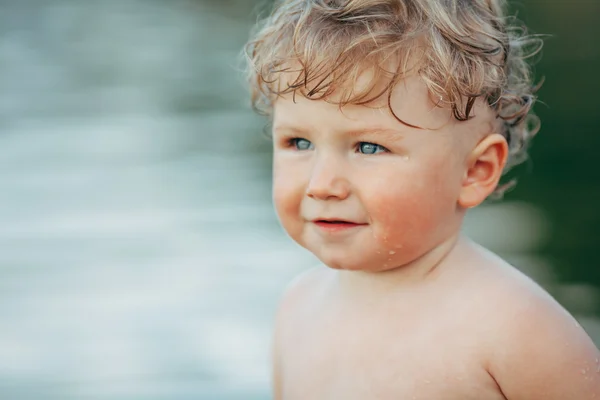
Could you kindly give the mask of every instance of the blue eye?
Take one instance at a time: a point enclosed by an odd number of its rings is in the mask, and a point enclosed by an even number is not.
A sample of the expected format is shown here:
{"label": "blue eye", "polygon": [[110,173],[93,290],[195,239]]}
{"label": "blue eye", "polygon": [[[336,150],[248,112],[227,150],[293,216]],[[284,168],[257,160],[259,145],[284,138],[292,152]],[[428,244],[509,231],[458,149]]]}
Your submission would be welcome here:
{"label": "blue eye", "polygon": [[360,142],[358,145],[358,150],[360,153],[369,155],[383,152],[387,152],[387,149],[384,147],[373,143],[365,142]]}
{"label": "blue eye", "polygon": [[305,150],[309,150],[313,148],[313,146],[311,142],[305,139],[299,138],[295,138],[291,140],[291,144],[298,150],[304,151]]}

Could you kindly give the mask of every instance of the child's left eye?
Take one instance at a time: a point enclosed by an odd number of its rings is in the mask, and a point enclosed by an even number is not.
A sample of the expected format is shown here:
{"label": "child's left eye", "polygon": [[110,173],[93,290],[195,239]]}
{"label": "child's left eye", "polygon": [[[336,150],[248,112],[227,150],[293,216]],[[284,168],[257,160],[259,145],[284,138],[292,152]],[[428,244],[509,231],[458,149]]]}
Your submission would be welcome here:
{"label": "child's left eye", "polygon": [[359,152],[363,154],[375,154],[388,151],[385,147],[373,143],[365,142],[360,142],[357,147]]}

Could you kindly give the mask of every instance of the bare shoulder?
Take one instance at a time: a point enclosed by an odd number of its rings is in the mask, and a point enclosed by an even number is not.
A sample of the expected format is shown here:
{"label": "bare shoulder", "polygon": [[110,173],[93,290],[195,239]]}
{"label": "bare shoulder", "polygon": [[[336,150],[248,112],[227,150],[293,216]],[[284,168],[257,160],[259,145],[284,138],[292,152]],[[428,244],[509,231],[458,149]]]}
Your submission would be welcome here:
{"label": "bare shoulder", "polygon": [[486,367],[508,399],[580,399],[600,397],[600,353],[589,336],[573,317],[548,293],[532,280],[499,258],[482,250],[481,302],[485,317],[487,353]]}
{"label": "bare shoulder", "polygon": [[315,267],[304,272],[299,275],[287,286],[281,299],[277,310],[273,332],[272,349],[272,383],[274,399],[278,400],[282,398],[283,375],[283,360],[286,344],[288,342],[289,332],[293,332],[299,324],[301,326],[306,319],[302,315],[308,315],[311,301],[314,304],[316,296],[322,289],[328,273],[327,269],[323,267]]}
{"label": "bare shoulder", "polygon": [[328,278],[331,274],[326,267],[314,267],[300,274],[289,283],[280,299],[275,319],[275,337],[281,342],[286,335],[287,330],[295,330],[296,324],[303,324],[304,316],[310,316],[310,312],[318,301],[319,293],[323,293]]}

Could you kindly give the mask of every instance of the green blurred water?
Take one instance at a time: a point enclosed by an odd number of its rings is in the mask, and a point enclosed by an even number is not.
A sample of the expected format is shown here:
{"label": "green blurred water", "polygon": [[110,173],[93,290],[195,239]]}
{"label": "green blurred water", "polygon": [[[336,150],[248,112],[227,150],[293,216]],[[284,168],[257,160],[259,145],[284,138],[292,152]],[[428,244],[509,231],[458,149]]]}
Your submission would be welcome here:
{"label": "green blurred water", "polygon": [[[541,103],[534,107],[542,122],[542,128],[531,149],[531,161],[519,169],[520,182],[517,189],[507,197],[533,203],[544,211],[551,225],[551,233],[546,244],[540,251],[553,265],[561,282],[592,285],[596,288],[600,287],[600,254],[597,249],[600,243],[600,168],[597,163],[600,143],[600,122],[598,118],[600,106],[596,96],[600,91],[600,47],[596,44],[600,34],[600,2],[589,0],[577,0],[568,2],[528,0],[513,5],[519,16],[526,21],[532,32],[552,35],[546,41],[541,60],[536,67],[536,76],[545,78],[545,82],[539,93]],[[596,299],[592,312],[598,313],[600,305]]]}

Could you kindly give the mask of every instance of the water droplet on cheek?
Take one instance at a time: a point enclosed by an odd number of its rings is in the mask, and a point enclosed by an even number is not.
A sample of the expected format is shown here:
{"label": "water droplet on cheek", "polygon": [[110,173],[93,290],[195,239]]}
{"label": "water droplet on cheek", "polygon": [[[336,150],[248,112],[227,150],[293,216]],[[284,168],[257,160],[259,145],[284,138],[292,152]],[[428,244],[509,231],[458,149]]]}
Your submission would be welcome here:
{"label": "water droplet on cheek", "polygon": [[389,254],[392,255],[396,254],[396,252],[394,251],[390,251]]}

